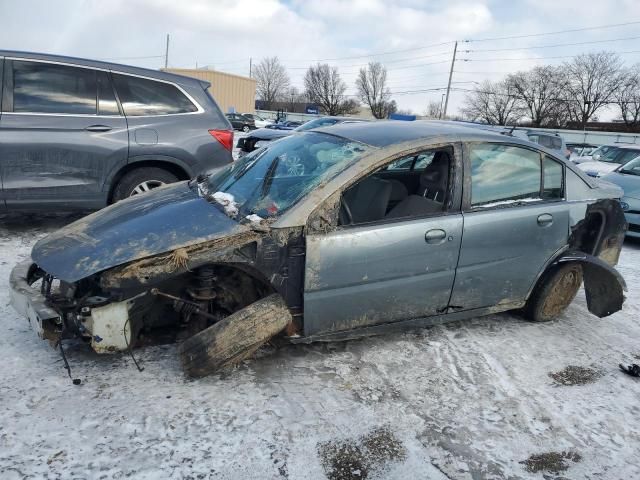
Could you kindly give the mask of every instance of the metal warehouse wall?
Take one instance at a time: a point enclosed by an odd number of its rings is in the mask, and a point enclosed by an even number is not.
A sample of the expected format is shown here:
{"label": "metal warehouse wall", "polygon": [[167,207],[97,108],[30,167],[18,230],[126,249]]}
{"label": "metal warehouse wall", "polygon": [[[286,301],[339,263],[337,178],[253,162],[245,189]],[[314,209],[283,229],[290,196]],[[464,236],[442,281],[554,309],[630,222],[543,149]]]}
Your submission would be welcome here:
{"label": "metal warehouse wall", "polygon": [[256,80],[246,77],[221,72],[212,70],[196,69],[183,69],[169,68],[165,71],[200,79],[211,83],[209,90],[224,113],[228,112],[232,109],[239,113],[253,113],[255,105],[256,85]]}

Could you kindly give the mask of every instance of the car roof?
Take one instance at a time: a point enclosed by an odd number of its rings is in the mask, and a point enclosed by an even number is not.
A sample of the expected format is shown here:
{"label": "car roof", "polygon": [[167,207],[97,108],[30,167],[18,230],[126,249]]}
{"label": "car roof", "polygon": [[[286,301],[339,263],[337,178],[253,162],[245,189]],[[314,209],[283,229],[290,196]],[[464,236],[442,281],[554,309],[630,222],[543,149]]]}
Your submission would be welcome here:
{"label": "car roof", "polygon": [[150,69],[103,61],[82,58],[58,55],[32,52],[5,50],[0,50],[0,57],[17,57],[22,59],[39,60],[57,63],[76,65],[109,70],[162,80],[187,86],[209,86],[209,82],[186,76]]}
{"label": "car roof", "polygon": [[[520,140],[513,137],[509,137],[499,133],[472,127],[463,126],[452,122],[429,120],[404,121],[394,120],[380,120],[373,122],[366,122],[340,123],[332,126],[316,128],[313,132],[321,132],[338,136],[362,143],[377,147],[385,147],[396,144],[435,137],[441,137],[449,139],[471,138],[513,141]],[[525,141],[521,143],[531,143]]]}

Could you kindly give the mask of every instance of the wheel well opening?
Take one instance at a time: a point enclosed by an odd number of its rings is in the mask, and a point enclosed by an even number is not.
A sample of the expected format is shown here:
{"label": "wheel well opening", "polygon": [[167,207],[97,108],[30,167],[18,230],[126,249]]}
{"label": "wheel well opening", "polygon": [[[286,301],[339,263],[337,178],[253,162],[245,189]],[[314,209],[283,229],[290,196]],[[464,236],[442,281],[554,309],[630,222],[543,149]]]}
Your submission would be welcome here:
{"label": "wheel well opening", "polygon": [[180,180],[187,180],[191,178],[189,174],[184,169],[177,165],[168,162],[157,160],[146,160],[125,165],[116,175],[111,182],[109,189],[108,203],[112,203],[113,199],[113,195],[116,187],[124,175],[136,169],[148,167],[154,167],[163,169],[173,174]]}
{"label": "wheel well opening", "polygon": [[602,237],[605,225],[605,216],[603,212],[599,210],[593,210],[587,214],[585,218],[577,224],[573,231],[569,242],[570,246],[574,248],[590,255],[597,256],[599,252],[602,242]]}

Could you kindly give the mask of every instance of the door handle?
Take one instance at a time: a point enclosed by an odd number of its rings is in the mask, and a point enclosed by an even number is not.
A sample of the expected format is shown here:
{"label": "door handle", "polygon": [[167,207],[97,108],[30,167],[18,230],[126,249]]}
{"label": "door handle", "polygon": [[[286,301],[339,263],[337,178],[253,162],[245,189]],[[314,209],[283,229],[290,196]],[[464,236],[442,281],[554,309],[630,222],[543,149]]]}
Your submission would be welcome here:
{"label": "door handle", "polygon": [[446,232],[441,229],[434,229],[426,232],[425,235],[425,242],[432,244],[438,244],[443,243],[446,238]]}
{"label": "door handle", "polygon": [[553,216],[550,214],[542,214],[537,217],[537,221],[538,225],[543,227],[551,225],[553,222]]}
{"label": "door handle", "polygon": [[105,132],[109,131],[113,128],[112,127],[104,125],[93,125],[86,127],[85,130],[91,132]]}

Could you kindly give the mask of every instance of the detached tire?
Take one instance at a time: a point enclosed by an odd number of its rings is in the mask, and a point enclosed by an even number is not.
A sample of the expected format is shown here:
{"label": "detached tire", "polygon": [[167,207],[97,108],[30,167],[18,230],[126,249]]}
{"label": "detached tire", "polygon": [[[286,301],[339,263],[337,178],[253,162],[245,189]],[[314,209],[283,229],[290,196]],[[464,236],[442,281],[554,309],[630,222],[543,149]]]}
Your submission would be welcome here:
{"label": "detached tire", "polygon": [[114,190],[112,198],[112,203],[129,197],[135,194],[143,193],[142,185],[147,185],[149,190],[165,184],[173,183],[179,180],[174,174],[164,169],[156,167],[141,167],[133,170],[125,174],[119,181]]}
{"label": "detached tire", "polygon": [[564,312],[574,299],[582,283],[583,275],[582,268],[579,264],[573,263],[569,263],[555,268],[544,274],[539,281],[534,290],[525,307],[525,317],[530,320],[537,322],[544,322],[552,320]]}
{"label": "detached tire", "polygon": [[282,297],[278,294],[273,294],[247,306],[186,340],[179,346],[178,351],[185,373],[192,377],[202,377],[216,372],[223,368],[236,364],[252,355],[257,349],[271,338],[283,330],[293,319]]}

